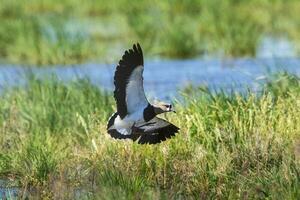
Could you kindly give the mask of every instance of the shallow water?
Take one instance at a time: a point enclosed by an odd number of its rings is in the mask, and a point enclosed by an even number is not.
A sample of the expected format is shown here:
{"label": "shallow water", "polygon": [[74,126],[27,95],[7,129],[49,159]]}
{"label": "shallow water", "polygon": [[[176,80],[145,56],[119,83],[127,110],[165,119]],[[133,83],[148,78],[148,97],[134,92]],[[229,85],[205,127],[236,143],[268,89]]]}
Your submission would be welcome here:
{"label": "shallow water", "polygon": [[18,193],[19,188],[13,187],[9,187],[6,185],[6,181],[0,179],[0,199],[6,198],[11,199],[17,199]]}
{"label": "shallow water", "polygon": [[[167,99],[178,95],[178,91],[190,84],[195,85],[205,85],[212,89],[217,90],[221,89],[225,90],[243,91],[247,88],[257,91],[265,80],[265,78],[268,74],[286,71],[293,74],[300,75],[300,59],[296,58],[270,58],[252,59],[223,60],[215,59],[204,60],[206,59],[173,60],[145,61],[144,80],[145,90],[149,98],[160,98]],[[54,74],[61,80],[68,81],[80,78],[89,78],[92,83],[104,89],[111,91],[113,90],[113,78],[115,67],[115,63],[110,65],[94,63],[88,63],[84,64],[67,66],[52,66],[40,68],[34,67],[26,67],[11,65],[4,65],[0,66],[0,89],[9,86],[25,85],[26,81],[26,74],[32,73],[41,78]]]}

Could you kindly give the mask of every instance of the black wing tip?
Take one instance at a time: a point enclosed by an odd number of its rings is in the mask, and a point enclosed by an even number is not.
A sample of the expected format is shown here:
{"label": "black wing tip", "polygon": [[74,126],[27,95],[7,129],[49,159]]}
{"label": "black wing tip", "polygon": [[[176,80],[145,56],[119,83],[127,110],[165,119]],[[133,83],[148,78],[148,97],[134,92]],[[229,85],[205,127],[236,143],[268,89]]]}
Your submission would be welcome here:
{"label": "black wing tip", "polygon": [[148,134],[142,135],[138,141],[139,144],[150,144],[148,145],[158,144],[166,140],[171,138],[177,134],[180,129],[176,126],[172,124],[171,124],[158,131],[158,133],[157,134],[151,135]]}
{"label": "black wing tip", "polygon": [[127,62],[127,60],[130,60],[132,62],[129,64],[132,64],[136,66],[145,64],[143,62],[143,52],[141,47],[139,43],[138,42],[135,44],[133,44],[132,48],[125,51],[123,55],[121,60],[119,61],[119,65],[121,65]]}
{"label": "black wing tip", "polygon": [[138,42],[136,43],[137,49],[137,50],[140,54],[142,57],[143,59],[143,52],[141,47],[139,43]]}
{"label": "black wing tip", "polygon": [[140,45],[138,41],[136,44],[133,44],[133,49],[138,52],[143,53],[142,50],[141,46]]}

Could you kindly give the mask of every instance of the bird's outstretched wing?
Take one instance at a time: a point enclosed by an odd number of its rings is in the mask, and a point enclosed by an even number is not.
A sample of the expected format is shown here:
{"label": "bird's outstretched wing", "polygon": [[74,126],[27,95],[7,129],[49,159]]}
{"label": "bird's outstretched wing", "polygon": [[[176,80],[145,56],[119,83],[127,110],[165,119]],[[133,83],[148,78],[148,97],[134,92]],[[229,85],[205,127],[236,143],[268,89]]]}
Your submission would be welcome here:
{"label": "bird's outstretched wing", "polygon": [[120,133],[115,129],[109,127],[112,127],[114,121],[118,114],[119,113],[115,113],[110,119],[108,125],[107,130],[108,128],[108,132],[113,138],[120,139],[130,139],[134,141],[136,141],[137,140],[139,144],[156,144],[166,140],[166,139],[170,138],[176,134],[178,132],[179,128],[172,124],[162,119],[156,117],[151,120],[147,122],[140,123],[135,124],[132,128],[133,128],[132,134],[128,135],[125,135]]}
{"label": "bird's outstretched wing", "polygon": [[154,144],[159,143],[173,136],[178,132],[179,128],[167,121],[157,117],[155,117],[148,122],[144,122],[140,124],[135,124],[134,126],[133,135],[138,134],[142,135],[138,138],[138,143],[141,144]]}
{"label": "bird's outstretched wing", "polygon": [[143,53],[141,48],[139,44],[134,44],[132,49],[127,50],[122,57],[122,59],[120,60],[115,72],[114,79],[115,88],[114,93],[114,97],[116,101],[117,107],[117,111],[122,120],[127,114],[133,113],[140,108],[145,108],[148,104],[144,91],[143,84],[143,78],[142,76],[144,67],[143,64]]}

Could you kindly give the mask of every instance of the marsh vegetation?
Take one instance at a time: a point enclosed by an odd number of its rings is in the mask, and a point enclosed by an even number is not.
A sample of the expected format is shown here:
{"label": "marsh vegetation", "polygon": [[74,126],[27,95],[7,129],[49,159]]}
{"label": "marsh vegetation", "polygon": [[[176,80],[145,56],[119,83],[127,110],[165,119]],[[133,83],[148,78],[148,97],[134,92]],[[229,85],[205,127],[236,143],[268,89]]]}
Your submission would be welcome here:
{"label": "marsh vegetation", "polygon": [[[18,64],[1,66],[6,75],[0,77],[0,198],[16,199],[20,198],[39,199],[300,199],[300,98],[299,59],[295,58],[299,53],[300,20],[298,16],[300,9],[300,0],[254,0],[250,1],[236,0],[211,1],[201,0],[174,1],[144,0],[97,1],[57,0],[0,0],[0,55],[1,63]],[[177,113],[162,116],[181,128],[177,136],[158,145],[139,145],[131,141],[111,139],[106,130],[107,119],[116,110],[112,92],[104,87],[110,86],[108,72],[112,68],[105,68],[105,63],[116,63],[123,51],[137,41],[141,43],[147,58],[174,58],[178,59],[210,55],[215,59],[208,63],[190,59],[188,63],[173,61],[150,65],[154,78],[164,79],[153,69],[165,68],[164,73],[180,68],[188,72],[178,70],[170,79],[156,82],[149,78],[149,84],[165,84],[170,91],[188,79],[200,84],[199,80],[215,81],[227,87],[212,92],[213,85],[186,87],[174,102]],[[267,60],[272,72],[279,72],[276,67],[285,66],[288,72],[264,77],[260,90],[253,91],[250,82],[262,76],[256,60],[237,59],[230,71],[224,68],[218,56],[226,58],[256,57],[258,43],[267,36],[283,37],[292,42],[294,59]],[[242,92],[231,85],[230,73],[249,85],[249,89]],[[95,86],[96,73],[103,74],[105,84]],[[67,68],[64,64],[86,63],[78,66]],[[243,71],[235,72],[238,66],[245,66]],[[22,71],[24,65],[36,66]],[[85,74],[92,75],[91,79],[83,78]],[[192,73],[200,68],[204,73]],[[102,63],[96,66],[87,62]],[[7,85],[2,83],[9,76]],[[105,69],[99,72],[94,67]],[[73,75],[81,72],[78,77]],[[149,71],[144,74],[149,77]],[[176,67],[168,68],[171,64]]]}
{"label": "marsh vegetation", "polygon": [[257,45],[264,36],[286,37],[294,43],[298,52],[299,48],[300,29],[298,13],[300,9],[300,1],[294,0],[259,1],[261,0],[243,1],[228,0],[220,1],[193,0],[183,1],[176,0],[171,2],[155,0],[133,1],[122,0],[118,1],[95,1],[89,0],[84,2],[73,0],[54,1],[50,0],[31,0],[27,1],[9,0],[1,0],[0,7],[0,57],[6,61],[24,64],[53,64],[76,63],[88,60],[100,59],[104,62],[116,55],[120,54],[117,49],[122,49],[130,45],[135,41],[139,41],[143,46],[149,57],[185,58],[199,56],[206,54],[221,55],[232,57],[241,56],[255,56]]}
{"label": "marsh vegetation", "polygon": [[10,88],[3,92],[0,101],[0,178],[5,180],[5,187],[17,187],[19,197],[82,199],[126,199],[139,198],[146,199],[195,198],[200,199],[297,199],[300,195],[300,154],[299,150],[300,142],[300,81],[298,77],[286,74],[281,74],[269,80],[261,94],[257,94],[250,92],[246,95],[220,93],[214,94],[202,87],[187,88],[183,93],[184,103],[176,102],[177,115],[167,115],[166,118],[181,128],[180,133],[170,140],[158,145],[139,145],[130,141],[113,140],[106,132],[106,121],[115,108],[111,94],[100,90],[87,80],[79,80],[66,84],[53,77],[46,80],[39,80],[32,75],[26,88]]}

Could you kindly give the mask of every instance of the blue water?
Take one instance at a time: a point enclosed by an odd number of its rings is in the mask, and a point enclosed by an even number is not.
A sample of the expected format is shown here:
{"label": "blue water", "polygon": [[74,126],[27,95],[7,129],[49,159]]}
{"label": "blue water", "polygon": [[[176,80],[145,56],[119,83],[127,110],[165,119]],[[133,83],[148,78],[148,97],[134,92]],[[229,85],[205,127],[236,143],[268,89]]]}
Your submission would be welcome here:
{"label": "blue water", "polygon": [[[224,60],[216,59],[164,60],[153,61],[149,60],[145,60],[144,79],[144,85],[148,98],[160,98],[167,99],[178,95],[178,91],[190,84],[195,85],[205,85],[212,89],[232,89],[239,91],[249,88],[255,91],[259,90],[267,75],[274,73],[286,71],[293,74],[300,75],[300,58],[274,58],[252,59],[247,59]],[[26,81],[26,76],[29,72],[34,74],[40,78],[54,74],[60,79],[66,81],[74,80],[80,78],[89,78],[92,83],[106,90],[112,91],[114,87],[113,80],[115,64],[87,63],[83,64],[68,66],[52,66],[40,68],[36,67],[28,67],[12,65],[4,65],[0,66],[0,91],[2,87],[12,86],[25,85]]]}
{"label": "blue water", "polygon": [[0,199],[4,198],[4,199],[8,198],[6,199],[17,199],[18,193],[19,188],[14,187],[10,187],[6,186],[6,182],[5,181],[0,179]]}

